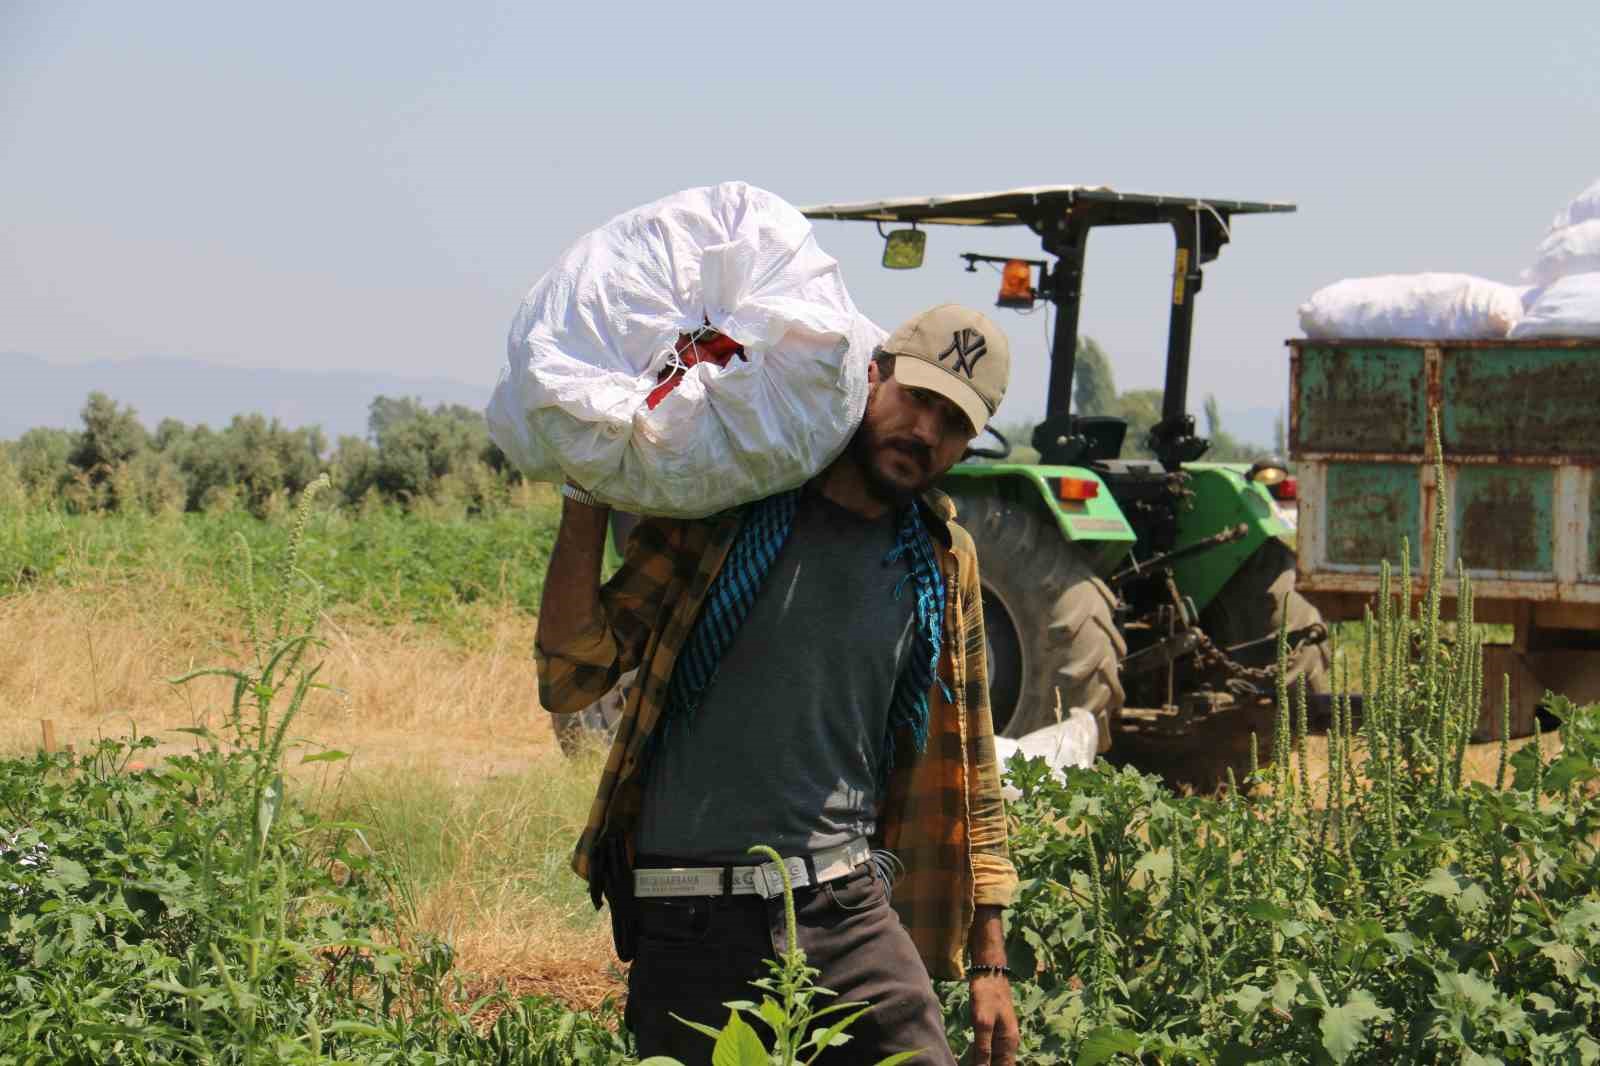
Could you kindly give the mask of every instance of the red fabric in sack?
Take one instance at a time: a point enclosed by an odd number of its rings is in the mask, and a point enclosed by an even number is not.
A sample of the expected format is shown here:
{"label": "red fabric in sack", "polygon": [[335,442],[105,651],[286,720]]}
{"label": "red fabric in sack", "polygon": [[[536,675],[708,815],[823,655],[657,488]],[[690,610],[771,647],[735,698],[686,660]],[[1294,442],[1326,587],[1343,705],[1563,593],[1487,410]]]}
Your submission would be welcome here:
{"label": "red fabric in sack", "polygon": [[662,399],[680,384],[687,369],[701,362],[709,362],[724,368],[734,356],[747,361],[743,346],[729,337],[710,330],[703,330],[693,336],[681,333],[674,347],[679,363],[663,368],[658,377],[658,384],[647,396],[647,407],[653,411]]}

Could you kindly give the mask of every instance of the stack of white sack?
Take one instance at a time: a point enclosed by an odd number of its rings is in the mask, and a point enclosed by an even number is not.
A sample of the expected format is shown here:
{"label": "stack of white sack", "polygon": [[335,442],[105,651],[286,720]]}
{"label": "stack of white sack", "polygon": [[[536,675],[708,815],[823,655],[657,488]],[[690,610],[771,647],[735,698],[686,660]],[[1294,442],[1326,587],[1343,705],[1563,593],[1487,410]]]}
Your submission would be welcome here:
{"label": "stack of white sack", "polygon": [[[795,208],[769,192],[738,182],[683,191],[619,216],[575,243],[531,290],[510,327],[508,362],[486,412],[491,438],[531,480],[576,482],[610,505],[641,514],[700,517],[803,484],[841,454],[864,413],[868,362],[885,333],[859,313],[846,291],[836,262],[817,246],[810,224]],[[697,358],[714,345],[721,358]]]}
{"label": "stack of white sack", "polygon": [[1316,339],[1503,339],[1523,315],[1522,289],[1465,274],[1424,273],[1347,279],[1319,289],[1299,310],[1300,326],[1308,337]]}
{"label": "stack of white sack", "polygon": [[1510,334],[1517,339],[1600,337],[1600,180],[1583,192],[1557,215],[1551,230],[1539,247],[1537,259],[1525,274],[1537,286],[1526,297],[1527,313]]}
{"label": "stack of white sack", "polygon": [[[1010,758],[1019,752],[1027,758],[1044,758],[1059,780],[1065,780],[1064,770],[1069,767],[1088,768],[1093,766],[1099,745],[1099,726],[1093,715],[1083,707],[1073,707],[1061,721],[1015,740],[997,736],[994,741],[1002,775]],[[1007,783],[1002,789],[1007,799],[1020,799],[1020,791]]]}

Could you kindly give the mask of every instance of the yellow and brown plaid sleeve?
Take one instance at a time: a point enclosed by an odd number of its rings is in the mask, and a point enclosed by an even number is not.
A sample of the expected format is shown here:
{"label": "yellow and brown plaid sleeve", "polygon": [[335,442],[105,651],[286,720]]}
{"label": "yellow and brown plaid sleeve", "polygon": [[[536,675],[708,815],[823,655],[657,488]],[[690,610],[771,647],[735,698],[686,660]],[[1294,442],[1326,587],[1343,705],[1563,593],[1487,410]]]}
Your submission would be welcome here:
{"label": "yellow and brown plaid sleeve", "polygon": [[622,674],[638,666],[650,634],[662,610],[674,575],[678,548],[683,536],[682,523],[670,519],[641,519],[630,536],[622,567],[600,590],[600,616],[584,632],[559,647],[535,647],[541,706],[553,713],[573,713],[589,706],[606,694]]}
{"label": "yellow and brown plaid sleeve", "polygon": [[892,775],[881,825],[884,845],[897,853],[906,871],[894,889],[893,904],[933,978],[959,979],[976,905],[1009,905],[1018,883],[1009,855],[1005,817],[988,698],[984,633],[975,552],[969,535],[951,523],[947,578],[947,653],[941,657],[940,679],[956,698],[947,701],[939,684],[930,694],[930,731],[926,753]]}
{"label": "yellow and brown plaid sleeve", "polygon": [[1010,906],[1019,881],[1009,854],[1007,823],[989,699],[986,640],[975,548],[968,533],[952,525],[955,548],[969,563],[960,568],[961,586],[958,592],[961,602],[964,696],[967,727],[965,733],[968,794],[967,809],[974,878],[974,903],[979,906]]}

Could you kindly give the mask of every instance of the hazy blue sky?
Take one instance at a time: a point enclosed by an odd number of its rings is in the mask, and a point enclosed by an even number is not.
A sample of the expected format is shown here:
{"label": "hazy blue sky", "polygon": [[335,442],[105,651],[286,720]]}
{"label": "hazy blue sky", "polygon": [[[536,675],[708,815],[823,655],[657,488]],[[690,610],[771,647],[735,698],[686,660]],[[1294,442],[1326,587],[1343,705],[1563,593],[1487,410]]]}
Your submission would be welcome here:
{"label": "hazy blue sky", "polygon": [[[1208,271],[1196,328],[1195,394],[1217,391],[1228,408],[1282,405],[1297,303],[1340,276],[1430,269],[1467,271],[1514,282],[1557,208],[1600,174],[1600,5],[1591,0],[1516,4],[1454,3],[798,4],[80,4],[0,2],[0,348],[63,360],[161,353],[240,365],[373,368],[491,383],[504,358],[504,333],[520,296],[571,239],[621,210],[681,187],[740,177],[800,203],[1065,183],[1104,183],[1129,190],[1297,201],[1299,214],[1239,221],[1234,243]],[[1159,384],[1171,235],[1149,229],[1093,239],[1081,327],[1114,353],[1123,386]],[[820,223],[819,239],[842,263],[857,303],[886,327],[932,301],[992,302],[995,276],[961,272],[958,251],[1038,253],[1027,236],[934,230],[925,270],[894,275],[877,268],[879,242],[870,227]],[[995,312],[1012,336],[1019,370],[1003,416],[1022,417],[1043,409],[1043,318]]]}

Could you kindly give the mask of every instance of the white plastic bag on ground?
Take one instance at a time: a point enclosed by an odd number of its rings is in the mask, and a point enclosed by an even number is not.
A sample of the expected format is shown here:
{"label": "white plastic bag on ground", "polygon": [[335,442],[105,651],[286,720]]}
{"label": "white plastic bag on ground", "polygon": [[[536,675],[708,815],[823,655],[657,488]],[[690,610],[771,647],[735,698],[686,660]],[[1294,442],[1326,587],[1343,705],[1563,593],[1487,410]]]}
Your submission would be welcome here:
{"label": "white plastic bag on ground", "polygon": [[1464,274],[1425,273],[1347,279],[1319,289],[1299,310],[1301,328],[1310,338],[1378,339],[1399,338],[1428,339],[1491,339],[1504,338],[1522,314],[1521,289]]}
{"label": "white plastic bag on ground", "polygon": [[1569,275],[1536,291],[1528,312],[1511,332],[1512,339],[1563,338],[1600,338],[1600,272]]}
{"label": "white plastic bag on ground", "polygon": [[[994,741],[1002,775],[1011,756],[1019,751],[1026,757],[1042,757],[1055,772],[1057,777],[1064,780],[1063,770],[1069,767],[1088,768],[1093,766],[1098,749],[1099,727],[1093,715],[1084,708],[1076,707],[1070,709],[1060,722],[1036,731],[1016,740],[997,736]],[[1002,790],[1008,799],[1020,799],[1020,791],[1007,783]]]}
{"label": "white plastic bag on ground", "polygon": [[1539,286],[1548,285],[1569,275],[1600,271],[1600,217],[1569,225],[1553,231],[1540,243],[1537,261],[1525,274],[1528,280]]}
{"label": "white plastic bag on ground", "polygon": [[[577,241],[530,291],[510,328],[508,362],[486,412],[492,439],[529,478],[554,482],[570,478],[615,507],[639,513],[696,518],[803,484],[842,452],[865,410],[867,362],[886,334],[856,311],[834,261],[818,247],[809,222],[781,198],[742,182],[682,191],[619,216]],[[744,346],[725,366],[702,361],[675,375],[685,361],[676,352],[686,337],[705,325]],[[678,383],[663,393],[660,386],[674,376]]]}
{"label": "white plastic bag on ground", "polygon": [[1597,181],[1576,197],[1560,212],[1556,216],[1551,225],[1553,231],[1591,220],[1600,219],[1600,180]]}

